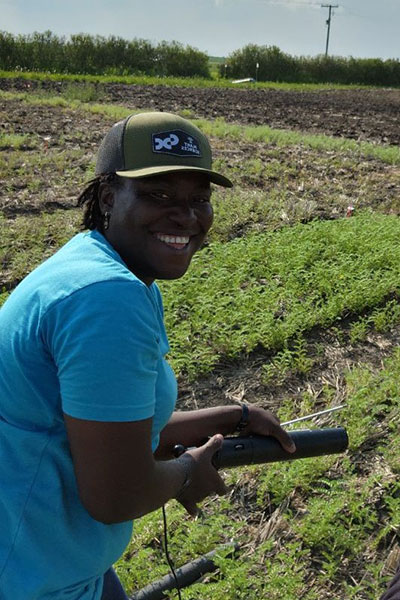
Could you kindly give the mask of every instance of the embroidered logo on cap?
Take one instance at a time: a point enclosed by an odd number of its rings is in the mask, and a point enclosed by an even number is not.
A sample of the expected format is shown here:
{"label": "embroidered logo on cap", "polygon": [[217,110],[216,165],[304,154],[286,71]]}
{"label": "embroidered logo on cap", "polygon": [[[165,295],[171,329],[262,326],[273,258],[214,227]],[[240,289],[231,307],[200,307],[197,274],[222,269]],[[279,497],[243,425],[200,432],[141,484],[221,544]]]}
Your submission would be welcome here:
{"label": "embroidered logo on cap", "polygon": [[201,157],[201,154],[198,141],[192,136],[190,136],[185,132],[181,130],[174,130],[172,131],[163,132],[155,134],[152,134],[152,148],[154,153],[163,153],[181,156]]}

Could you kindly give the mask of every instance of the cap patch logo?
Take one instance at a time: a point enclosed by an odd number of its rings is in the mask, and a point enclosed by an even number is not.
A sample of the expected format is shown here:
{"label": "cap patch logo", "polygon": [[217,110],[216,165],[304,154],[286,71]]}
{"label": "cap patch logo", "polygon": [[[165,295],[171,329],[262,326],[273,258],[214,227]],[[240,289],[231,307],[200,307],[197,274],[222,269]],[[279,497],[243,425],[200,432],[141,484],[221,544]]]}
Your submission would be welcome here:
{"label": "cap patch logo", "polygon": [[182,156],[201,157],[201,154],[198,141],[192,136],[181,130],[175,130],[153,134],[152,135],[152,149],[154,153],[162,153]]}

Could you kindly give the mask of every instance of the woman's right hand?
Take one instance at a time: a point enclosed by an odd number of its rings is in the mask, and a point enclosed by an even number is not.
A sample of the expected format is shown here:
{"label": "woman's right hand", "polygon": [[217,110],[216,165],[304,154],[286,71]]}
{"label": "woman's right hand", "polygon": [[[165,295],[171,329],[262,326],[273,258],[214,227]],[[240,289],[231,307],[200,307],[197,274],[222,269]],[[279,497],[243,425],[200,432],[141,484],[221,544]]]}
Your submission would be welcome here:
{"label": "woman's right hand", "polygon": [[203,446],[185,451],[192,459],[192,464],[189,484],[175,497],[191,516],[196,516],[198,512],[197,504],[207,497],[214,494],[221,495],[227,493],[227,488],[223,480],[212,463],[212,457],[221,447],[223,441],[223,437],[220,433],[211,437]]}

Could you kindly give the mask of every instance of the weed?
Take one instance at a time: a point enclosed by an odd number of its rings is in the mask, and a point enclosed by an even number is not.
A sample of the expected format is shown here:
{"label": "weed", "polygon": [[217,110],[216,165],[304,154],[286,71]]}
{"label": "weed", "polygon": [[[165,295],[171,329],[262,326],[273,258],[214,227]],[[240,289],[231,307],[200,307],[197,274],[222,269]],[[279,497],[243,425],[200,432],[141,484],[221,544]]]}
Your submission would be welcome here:
{"label": "weed", "polygon": [[84,103],[98,101],[102,99],[104,95],[99,89],[99,87],[93,83],[89,82],[85,82],[84,84],[79,84],[70,82],[62,92],[62,96],[66,98],[69,101],[75,101],[77,100]]}
{"label": "weed", "polygon": [[298,336],[293,343],[290,349],[287,344],[283,350],[277,353],[270,364],[263,365],[263,376],[262,378],[265,383],[272,381],[276,384],[282,384],[288,375],[306,375],[311,371],[313,364],[313,360],[307,356],[307,350],[305,341],[302,336]]}
{"label": "weed", "polygon": [[354,344],[358,342],[365,341],[366,338],[370,329],[369,322],[369,318],[361,318],[361,319],[352,324],[350,328],[349,337],[351,343]]}
{"label": "weed", "polygon": [[32,149],[37,146],[37,140],[33,136],[26,134],[6,134],[0,133],[0,150],[7,150],[11,149],[16,150],[21,150]]}

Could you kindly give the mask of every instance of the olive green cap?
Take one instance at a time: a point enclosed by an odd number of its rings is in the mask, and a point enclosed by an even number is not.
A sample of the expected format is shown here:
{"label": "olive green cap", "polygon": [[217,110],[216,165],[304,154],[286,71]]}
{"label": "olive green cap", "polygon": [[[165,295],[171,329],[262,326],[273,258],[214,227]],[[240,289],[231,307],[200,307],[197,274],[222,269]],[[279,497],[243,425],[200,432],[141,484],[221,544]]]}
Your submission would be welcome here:
{"label": "olive green cap", "polygon": [[140,178],[158,175],[165,173],[185,171],[194,172],[201,172],[209,176],[210,181],[218,185],[226,187],[232,187],[232,182],[227,178],[212,170],[212,154],[208,139],[197,127],[187,120],[177,115],[161,112],[149,112],[132,115],[114,125],[106,135],[101,144],[98,154],[95,173],[97,175],[114,172],[121,177]]}

